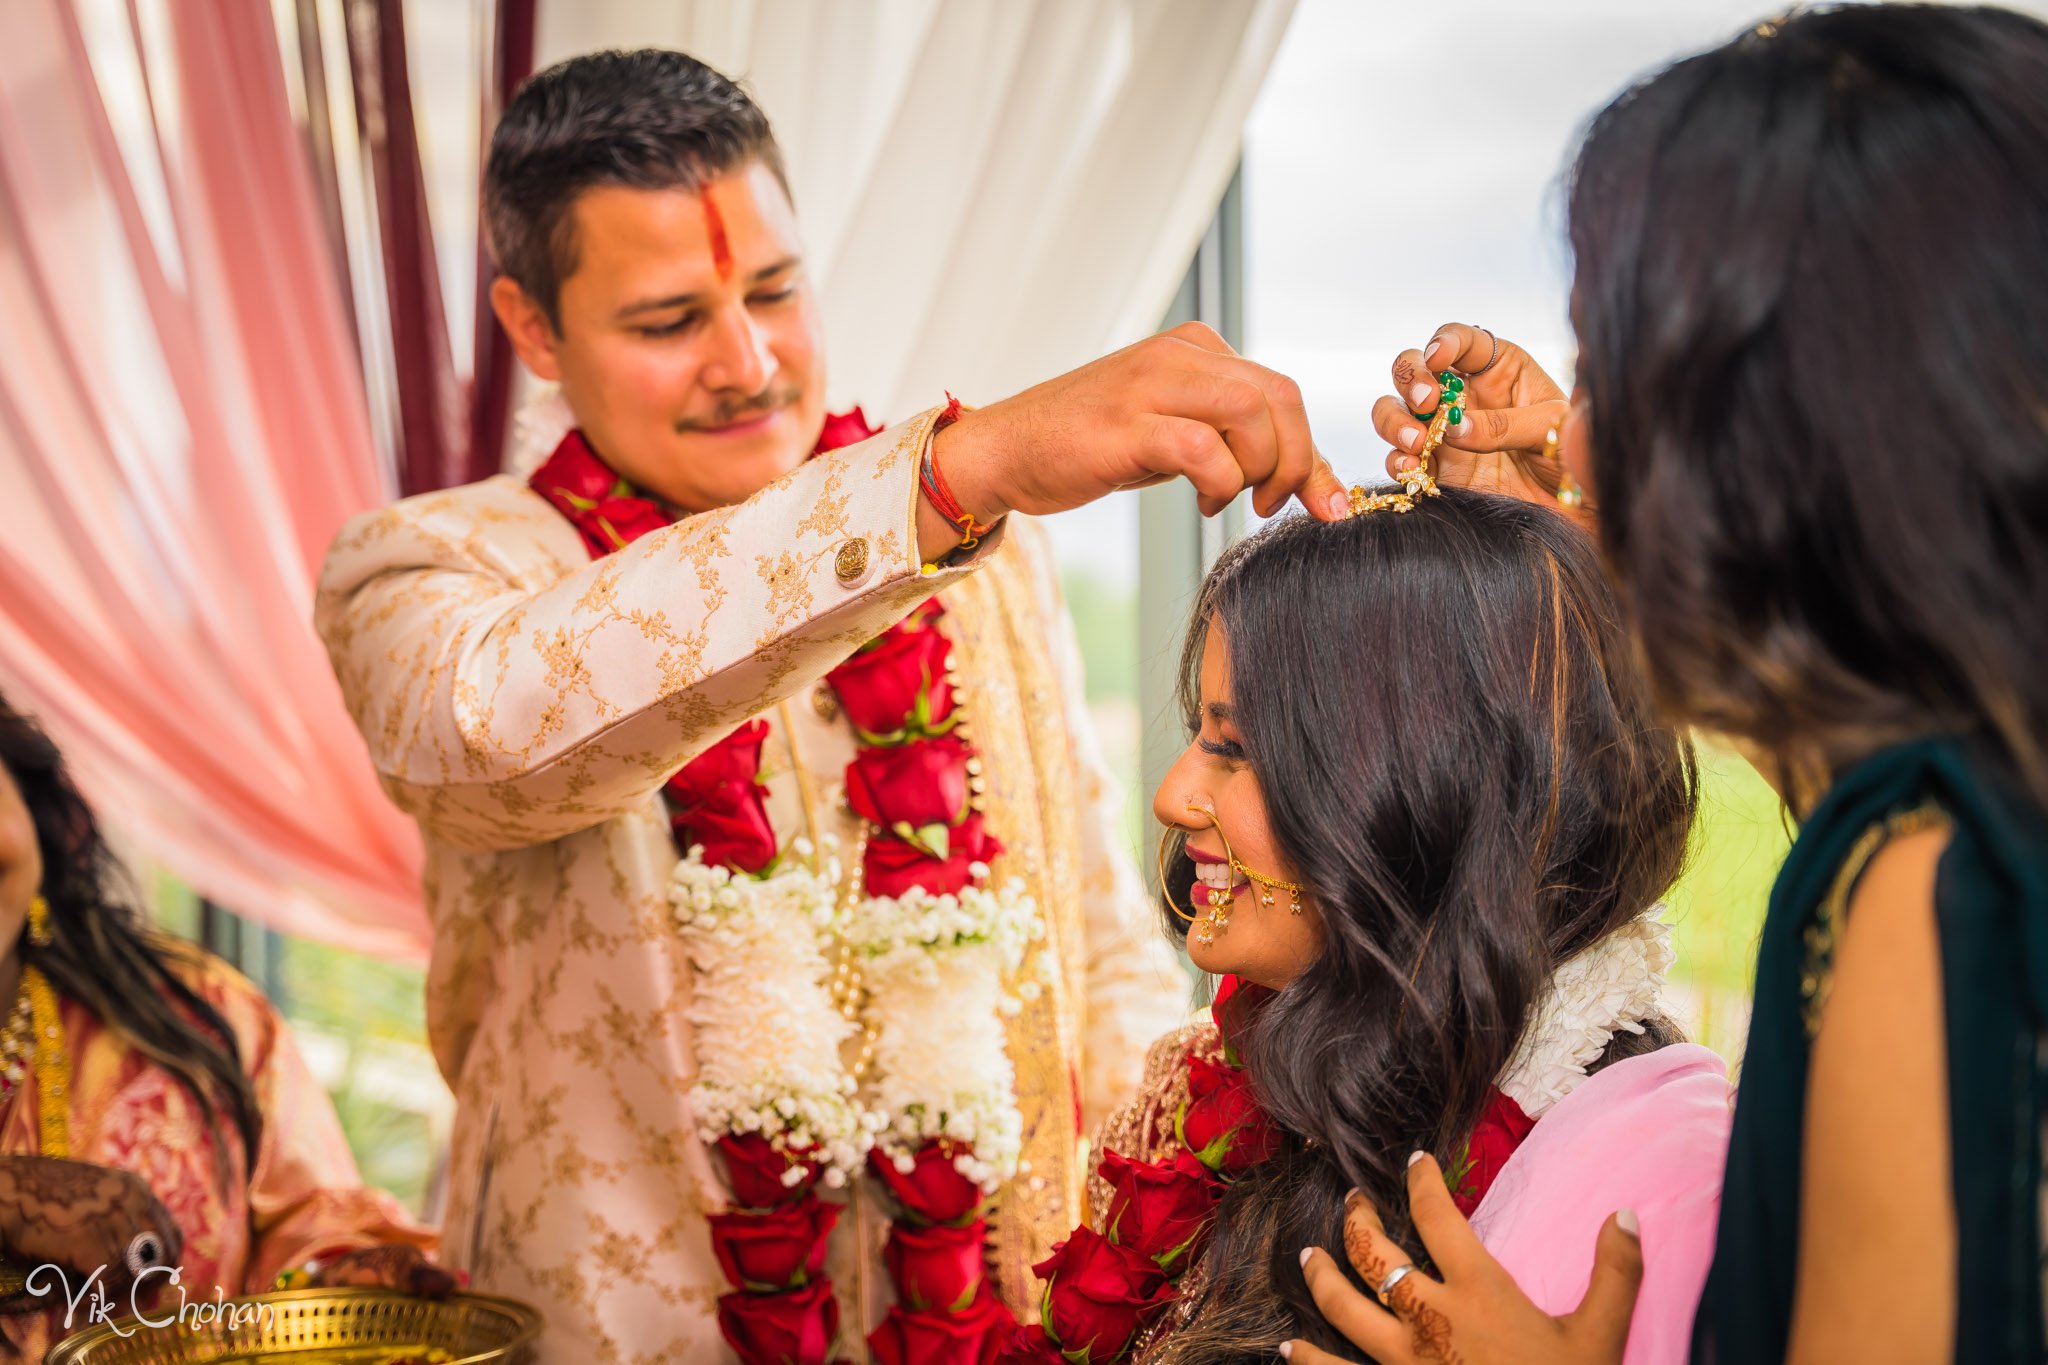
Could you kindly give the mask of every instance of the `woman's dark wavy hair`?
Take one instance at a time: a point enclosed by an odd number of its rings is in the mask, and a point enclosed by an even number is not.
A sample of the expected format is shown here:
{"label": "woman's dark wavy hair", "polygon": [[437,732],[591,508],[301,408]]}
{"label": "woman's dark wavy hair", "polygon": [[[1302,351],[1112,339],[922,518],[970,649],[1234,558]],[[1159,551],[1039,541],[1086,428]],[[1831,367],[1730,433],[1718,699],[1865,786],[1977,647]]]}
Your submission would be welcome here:
{"label": "woman's dark wavy hair", "polygon": [[[1407,1213],[1405,1173],[1409,1153],[1427,1149],[1448,1165],[1470,1133],[1555,967],[1650,908],[1682,870],[1697,782],[1689,743],[1656,717],[1592,541],[1559,514],[1524,502],[1450,488],[1405,514],[1381,512],[1327,525],[1299,517],[1276,523],[1232,548],[1204,584],[1182,662],[1182,702],[1194,713],[1205,634],[1220,627],[1227,646],[1234,718],[1288,876],[1310,887],[1326,941],[1313,966],[1232,1024],[1260,1100],[1287,1135],[1280,1155],[1230,1185],[1205,1265],[1212,1278],[1194,1321],[1171,1339],[1176,1363],[1272,1359],[1280,1342],[1299,1336],[1356,1359],[1312,1306],[1297,1259],[1303,1246],[1340,1246],[1345,1191],[1360,1187],[1381,1210],[1390,1233],[1419,1254]],[[1669,1021],[1651,1020],[1645,1035],[1620,1034],[1602,1063],[1679,1040]],[[1184,889],[1193,873],[1182,855],[1168,873]]]}
{"label": "woman's dark wavy hair", "polygon": [[2048,26],[2007,9],[1889,4],[1809,10],[1671,67],[1621,96],[1595,118],[1579,152],[1568,201],[1580,370],[1603,539],[1660,700],[1682,721],[1745,739],[1803,791],[1875,748],[1912,736],[1948,732],[1980,739],[1996,764],[2048,805]]}
{"label": "woman's dark wavy hair", "polygon": [[197,964],[203,956],[197,949],[149,929],[137,908],[132,885],[106,844],[93,813],[72,782],[57,748],[33,721],[0,698],[0,763],[21,793],[34,824],[43,867],[42,894],[50,906],[51,943],[38,947],[23,932],[22,960],[41,969],[60,992],[81,1003],[179,1081],[194,1098],[218,1137],[223,1117],[241,1137],[245,1162],[253,1160],[261,1135],[262,1113],[229,1025],[174,969]]}

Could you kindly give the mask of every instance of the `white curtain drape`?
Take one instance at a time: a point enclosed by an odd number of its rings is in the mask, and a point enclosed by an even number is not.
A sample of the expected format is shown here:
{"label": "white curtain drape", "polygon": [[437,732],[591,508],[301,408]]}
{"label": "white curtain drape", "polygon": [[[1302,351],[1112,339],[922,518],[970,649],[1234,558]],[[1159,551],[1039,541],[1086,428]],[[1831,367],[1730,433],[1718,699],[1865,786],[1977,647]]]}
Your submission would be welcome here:
{"label": "white curtain drape", "polygon": [[941,400],[945,388],[974,403],[996,399],[1151,332],[1170,301],[1237,160],[1242,125],[1295,5],[1291,0],[806,0],[540,0],[537,66],[594,48],[654,45],[677,47],[746,82],[771,119],[785,151],[810,261],[823,290],[833,402],[860,402],[884,421]]}

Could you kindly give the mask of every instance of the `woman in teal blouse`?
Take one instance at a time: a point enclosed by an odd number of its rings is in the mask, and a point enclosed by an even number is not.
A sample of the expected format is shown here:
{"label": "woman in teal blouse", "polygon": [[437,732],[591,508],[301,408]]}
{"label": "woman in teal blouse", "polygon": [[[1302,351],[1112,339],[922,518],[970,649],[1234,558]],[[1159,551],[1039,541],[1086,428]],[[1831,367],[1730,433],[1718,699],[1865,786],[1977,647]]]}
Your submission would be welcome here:
{"label": "woman in teal blouse", "polygon": [[[1674,66],[1624,94],[1596,118],[1581,148],[1569,196],[1579,388],[1568,400],[1518,349],[1474,328],[1451,327],[1395,365],[1399,392],[1374,414],[1398,466],[1436,396],[1428,375],[1449,366],[1471,375],[1444,476],[1557,488],[1596,525],[1659,695],[1676,718],[1739,742],[1779,787],[1802,826],[1767,909],[1712,1271],[1696,1318],[1692,1359],[1716,1364],[2042,1360],[2042,1037],[2048,1018],[2048,26],[2007,10],[1885,4],[1805,11]],[[1605,1231],[1587,1304],[1571,1319],[1542,1318],[1484,1256],[1425,1160],[1410,1169],[1419,1261],[1438,1275],[1407,1274],[1383,1306],[1350,1290],[1325,1254],[1304,1252],[1320,1302],[1353,1341],[1383,1363],[1623,1361],[1632,1276],[1657,1236],[1625,1213]],[[1350,1231],[1365,1244],[1381,1236],[1368,1210]]]}

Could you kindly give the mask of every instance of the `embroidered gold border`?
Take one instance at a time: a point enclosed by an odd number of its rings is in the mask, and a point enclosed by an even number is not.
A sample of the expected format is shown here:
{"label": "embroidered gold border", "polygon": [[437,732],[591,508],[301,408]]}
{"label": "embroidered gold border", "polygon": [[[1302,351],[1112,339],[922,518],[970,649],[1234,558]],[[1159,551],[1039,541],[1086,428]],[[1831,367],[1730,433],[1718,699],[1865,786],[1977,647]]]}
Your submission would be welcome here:
{"label": "embroidered gold border", "polygon": [[1044,617],[1032,601],[1031,567],[1026,551],[1007,541],[982,571],[948,587],[944,598],[961,675],[975,682],[965,703],[988,780],[985,803],[989,828],[1007,847],[992,869],[994,882],[1021,876],[1035,896],[1046,922],[1045,950],[1053,952],[1067,969],[1006,1023],[1017,1098],[1025,1120],[1020,1175],[997,1193],[990,1222],[989,1253],[994,1284],[1006,1304],[1028,1312],[1038,1299],[1032,1267],[1080,1218],[1082,1173],[1075,1077],[1082,1031],[1080,979],[1086,959],[1076,851],[1079,847],[1076,800],[1060,683],[1038,636]]}
{"label": "embroidered gold border", "polygon": [[1835,956],[1846,927],[1849,901],[1870,861],[1886,843],[1904,836],[1951,825],[1948,814],[1932,802],[1912,809],[1896,812],[1867,828],[1850,848],[1818,909],[1816,922],[1806,928],[1803,935],[1806,952],[1801,977],[1802,1013],[1808,1038],[1816,1038],[1831,988]]}

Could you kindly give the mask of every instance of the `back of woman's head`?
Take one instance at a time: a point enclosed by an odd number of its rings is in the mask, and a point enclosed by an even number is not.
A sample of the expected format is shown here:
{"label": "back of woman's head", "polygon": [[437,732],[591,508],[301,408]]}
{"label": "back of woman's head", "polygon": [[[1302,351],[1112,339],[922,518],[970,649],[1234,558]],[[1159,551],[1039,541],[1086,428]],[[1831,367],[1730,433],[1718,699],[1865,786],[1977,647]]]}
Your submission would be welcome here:
{"label": "back of woman's head", "polygon": [[2042,736],[2048,734],[2048,580],[2048,26],[2005,10],[1886,4],[1804,12],[1678,64],[1622,96],[1595,119],[1579,156],[1570,199],[1580,371],[1605,542],[1661,698],[1684,720],[1750,740],[1791,776],[1834,771],[1880,745],[1927,732],[1972,735],[2048,803]]}
{"label": "back of woman's head", "polygon": [[1696,794],[1689,746],[1656,719],[1591,541],[1556,512],[1504,498],[1449,489],[1405,514],[1381,512],[1333,524],[1290,518],[1240,543],[1205,585],[1183,672],[1191,689],[1207,629],[1219,624],[1228,653],[1231,714],[1289,874],[1309,887],[1324,930],[1321,956],[1244,1020],[1239,1042],[1262,1104],[1290,1136],[1282,1155],[1232,1186],[1209,1259],[1217,1284],[1174,1359],[1228,1359],[1298,1334],[1324,1338],[1295,1260],[1302,1245],[1336,1245],[1344,1190],[1357,1185],[1378,1203],[1396,1237],[1406,1235],[1405,1159],[1420,1148],[1450,1162],[1470,1135],[1555,966],[1646,912],[1679,874]]}

